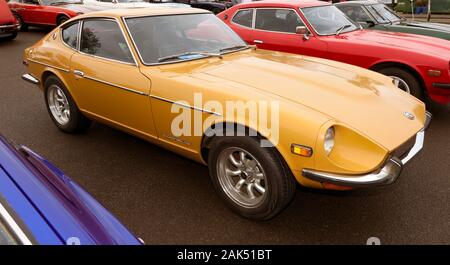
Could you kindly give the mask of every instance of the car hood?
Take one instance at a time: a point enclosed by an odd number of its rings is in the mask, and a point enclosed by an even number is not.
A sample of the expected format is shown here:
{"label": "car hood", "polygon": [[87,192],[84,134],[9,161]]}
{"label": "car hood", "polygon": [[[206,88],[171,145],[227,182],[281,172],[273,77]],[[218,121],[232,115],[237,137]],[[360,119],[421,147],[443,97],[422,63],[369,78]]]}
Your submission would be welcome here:
{"label": "car hood", "polygon": [[[370,138],[387,149],[392,150],[414,135],[424,126],[425,118],[425,109],[423,103],[395,87],[392,83],[391,79],[376,73],[357,67],[322,59],[258,50],[249,50],[225,56],[219,63],[211,66],[192,69],[191,77],[202,79],[203,75],[217,78],[218,82],[244,85],[250,89],[256,89],[273,95],[277,98],[306,106],[345,124],[349,127]],[[413,120],[406,119],[404,115],[406,111],[414,114],[417,118]]]}
{"label": "car hood", "polygon": [[10,10],[7,4],[2,0],[0,0],[0,25],[4,25],[13,24],[15,23],[15,19]]}
{"label": "car hood", "polygon": [[[356,30],[358,31],[348,32],[337,37],[344,38],[367,45],[371,43],[378,46],[385,46],[392,47],[397,49],[401,48],[410,51],[422,52],[427,54],[431,54],[440,57],[445,56],[450,59],[450,50],[449,41],[427,36],[404,33],[372,30]],[[336,36],[331,36],[329,37],[333,38]]]}
{"label": "car hood", "polygon": [[402,22],[401,25],[405,25],[406,26],[423,28],[437,30],[441,31],[450,32],[450,25],[449,25],[438,23],[419,22],[415,21],[409,21],[405,22]]}

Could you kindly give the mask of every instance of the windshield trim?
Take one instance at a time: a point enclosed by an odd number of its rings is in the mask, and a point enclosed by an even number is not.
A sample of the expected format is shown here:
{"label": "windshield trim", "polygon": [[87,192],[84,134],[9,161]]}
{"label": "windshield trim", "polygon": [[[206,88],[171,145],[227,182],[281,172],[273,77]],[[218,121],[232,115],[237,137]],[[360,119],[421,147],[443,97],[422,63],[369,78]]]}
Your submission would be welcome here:
{"label": "windshield trim", "polygon": [[[302,15],[308,23],[309,25],[314,31],[318,36],[333,36],[337,35],[335,33],[325,34],[320,34],[309,20],[305,14],[304,15],[303,9],[316,8],[318,8],[327,6],[334,6],[332,5],[323,5],[321,6],[315,6],[300,8],[298,8]],[[347,19],[350,23],[356,27],[356,30],[341,32],[341,34],[339,35],[354,31],[361,30],[361,26],[349,18],[345,13],[341,11],[336,7]]]}
{"label": "windshield trim", "polygon": [[[374,17],[375,21],[379,24],[391,24],[395,23],[400,22],[402,21],[402,17],[399,16],[391,11],[386,5],[379,3],[375,4],[367,5],[366,7],[369,13]],[[382,7],[395,16],[398,17],[398,20],[391,20],[382,15],[379,11],[375,9],[375,5],[376,7],[378,5],[382,5],[384,6]],[[375,12],[381,17],[386,20],[383,22],[379,21],[375,15],[372,13]],[[371,7],[372,10],[371,11],[368,7]]]}
{"label": "windshield trim", "polygon": [[4,223],[6,226],[10,231],[17,239],[22,245],[32,245],[31,241],[10,214],[0,201],[0,221],[4,221]]}
{"label": "windshield trim", "polygon": [[[137,18],[154,17],[170,16],[187,15],[210,14],[213,12],[204,12],[200,11],[200,12],[181,14],[174,14],[154,15],[150,15],[128,16],[122,16],[122,20],[128,35],[132,42],[134,48],[142,64],[146,66],[156,66],[169,64],[173,64],[183,62],[188,62],[198,60],[206,59],[210,59],[212,57],[206,56],[197,58],[177,60],[169,61],[165,62],[147,63],[143,58],[131,32],[128,26],[127,19]],[[252,47],[247,45],[245,41],[237,34],[236,34],[246,45],[246,47],[222,53],[220,55],[224,55],[238,52],[249,49]]]}

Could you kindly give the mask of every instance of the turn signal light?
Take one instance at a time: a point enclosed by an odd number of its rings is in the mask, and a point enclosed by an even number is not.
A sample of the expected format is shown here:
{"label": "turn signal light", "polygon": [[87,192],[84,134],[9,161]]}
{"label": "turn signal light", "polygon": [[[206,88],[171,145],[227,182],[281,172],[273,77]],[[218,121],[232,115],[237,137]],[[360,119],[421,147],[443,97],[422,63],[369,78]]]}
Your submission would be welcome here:
{"label": "turn signal light", "polygon": [[428,70],[428,76],[433,77],[440,77],[442,73],[440,70]]}
{"label": "turn signal light", "polygon": [[291,147],[291,152],[294,154],[307,157],[311,157],[313,153],[313,152],[312,148],[305,146],[296,144],[292,144]]}

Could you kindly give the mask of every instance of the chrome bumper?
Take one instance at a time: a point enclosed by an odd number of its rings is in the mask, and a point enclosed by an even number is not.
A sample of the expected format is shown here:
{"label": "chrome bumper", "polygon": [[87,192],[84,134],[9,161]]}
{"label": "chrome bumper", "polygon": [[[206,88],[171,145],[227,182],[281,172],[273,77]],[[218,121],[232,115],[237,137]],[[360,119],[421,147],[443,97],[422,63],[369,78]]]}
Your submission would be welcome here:
{"label": "chrome bumper", "polygon": [[382,168],[376,171],[367,174],[359,175],[347,175],[323,172],[307,169],[303,169],[302,175],[307,178],[315,181],[328,183],[342,186],[359,188],[357,187],[371,187],[391,184],[399,177],[404,165],[412,159],[423,147],[425,131],[429,126],[432,118],[432,114],[426,111],[426,121],[423,129],[416,134],[415,144],[404,158],[400,159],[396,157],[389,158]]}
{"label": "chrome bumper", "polygon": [[30,74],[24,74],[23,76],[22,74],[22,79],[35,85],[37,85],[41,82],[39,80]]}

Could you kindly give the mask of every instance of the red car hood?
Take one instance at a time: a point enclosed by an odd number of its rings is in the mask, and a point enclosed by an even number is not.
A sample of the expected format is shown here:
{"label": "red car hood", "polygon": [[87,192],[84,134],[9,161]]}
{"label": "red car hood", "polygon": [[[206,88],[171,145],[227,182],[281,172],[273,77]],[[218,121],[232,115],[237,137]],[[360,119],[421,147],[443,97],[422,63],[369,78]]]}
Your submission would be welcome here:
{"label": "red car hood", "polygon": [[4,0],[0,0],[0,25],[14,24],[16,21],[10,10],[8,6]]}
{"label": "red car hood", "polygon": [[338,37],[346,38],[355,42],[368,43],[372,43],[381,46],[386,46],[404,49],[410,51],[418,51],[429,54],[432,54],[436,56],[447,56],[450,60],[450,41],[442,39],[426,36],[403,33],[372,30],[359,30],[343,34]]}

